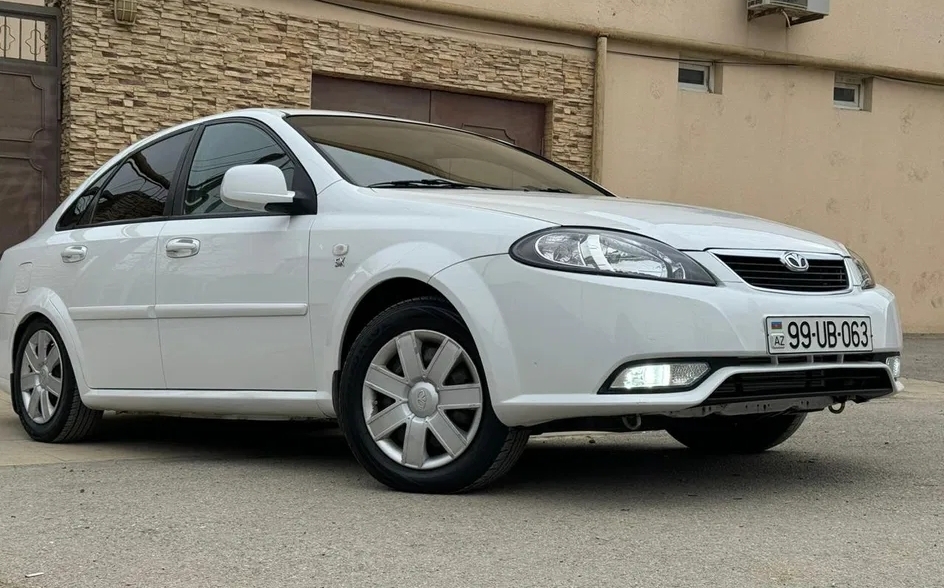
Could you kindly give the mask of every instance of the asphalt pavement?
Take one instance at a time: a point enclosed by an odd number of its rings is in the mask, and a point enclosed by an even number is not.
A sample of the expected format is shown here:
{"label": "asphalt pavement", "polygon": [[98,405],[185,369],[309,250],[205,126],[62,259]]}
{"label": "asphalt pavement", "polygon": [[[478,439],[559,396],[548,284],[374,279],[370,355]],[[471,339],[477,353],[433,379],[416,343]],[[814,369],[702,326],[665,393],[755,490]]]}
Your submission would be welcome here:
{"label": "asphalt pavement", "polygon": [[767,454],[744,457],[696,457],[662,433],[573,435],[533,439],[518,466],[502,483],[482,493],[449,497],[400,494],[381,487],[359,467],[333,426],[109,416],[99,441],[75,445],[43,445],[27,440],[4,395],[0,395],[0,572],[1,588],[46,587],[408,587],[730,587],[849,588],[944,587],[944,383],[944,345],[944,339],[907,346],[920,352],[905,359],[906,392],[894,398],[812,416],[789,442]]}

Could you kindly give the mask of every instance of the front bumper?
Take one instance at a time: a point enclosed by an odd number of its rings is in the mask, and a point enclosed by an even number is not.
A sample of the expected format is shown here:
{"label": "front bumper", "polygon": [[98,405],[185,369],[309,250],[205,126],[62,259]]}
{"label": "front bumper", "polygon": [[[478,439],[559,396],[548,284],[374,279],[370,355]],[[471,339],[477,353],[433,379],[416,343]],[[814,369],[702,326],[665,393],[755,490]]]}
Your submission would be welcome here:
{"label": "front bumper", "polygon": [[[757,290],[741,282],[727,281],[716,288],[614,277],[581,275],[524,266],[503,255],[476,259],[447,269],[436,276],[437,284],[448,288],[472,330],[484,362],[495,413],[508,426],[524,426],[577,417],[706,412],[718,410],[717,394],[732,386],[742,392],[728,396],[727,405],[759,400],[751,411],[768,403],[771,411],[780,410],[786,400],[790,408],[823,409],[838,398],[862,401],[896,393],[903,389],[883,360],[887,355],[900,354],[902,343],[900,323],[893,294],[882,288],[836,295],[800,295]],[[868,316],[872,319],[873,347],[872,356],[800,358],[778,363],[767,355],[766,316]],[[700,358],[722,363],[689,391],[607,394],[606,384],[619,369],[631,361]],[[775,394],[751,394],[751,378],[766,374],[782,376]],[[844,383],[838,393],[828,382],[844,382],[864,374],[872,378],[861,385]],[[796,382],[796,394],[791,394],[790,377]],[[474,279],[482,280],[484,287],[470,283]],[[737,388],[734,377],[745,381]]]}

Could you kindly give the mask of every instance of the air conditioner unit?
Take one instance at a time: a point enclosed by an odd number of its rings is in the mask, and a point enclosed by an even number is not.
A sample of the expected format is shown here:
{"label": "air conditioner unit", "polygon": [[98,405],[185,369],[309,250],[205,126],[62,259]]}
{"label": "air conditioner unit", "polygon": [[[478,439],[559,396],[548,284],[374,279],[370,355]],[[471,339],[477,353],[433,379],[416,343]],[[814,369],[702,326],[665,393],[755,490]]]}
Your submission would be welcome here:
{"label": "air conditioner unit", "polygon": [[759,17],[775,14],[783,14],[792,25],[821,19],[830,14],[830,0],[747,0],[748,20],[752,20]]}

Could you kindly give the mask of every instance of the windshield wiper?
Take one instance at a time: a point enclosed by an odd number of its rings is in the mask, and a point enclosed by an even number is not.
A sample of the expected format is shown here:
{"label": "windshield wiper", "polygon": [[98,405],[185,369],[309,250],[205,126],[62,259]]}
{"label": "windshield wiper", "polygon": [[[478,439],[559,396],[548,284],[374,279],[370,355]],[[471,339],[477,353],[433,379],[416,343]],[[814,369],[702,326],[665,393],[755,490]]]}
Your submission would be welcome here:
{"label": "windshield wiper", "polygon": [[571,194],[572,192],[568,190],[561,188],[541,188],[534,186],[523,186],[521,190],[528,192],[532,191],[539,192],[556,193],[560,193]]}
{"label": "windshield wiper", "polygon": [[461,183],[444,179],[414,179],[412,180],[398,180],[376,183],[368,185],[369,188],[415,188],[419,187],[438,188],[453,188],[457,189],[474,188],[485,189],[488,187]]}
{"label": "windshield wiper", "polygon": [[[469,188],[493,190],[508,190],[508,188],[501,188],[463,183],[445,179],[437,178],[432,179],[409,179],[380,182],[368,185],[369,188],[436,188],[465,189]],[[521,186],[521,190],[525,191],[572,194],[572,192],[563,188],[541,187],[531,185]]]}

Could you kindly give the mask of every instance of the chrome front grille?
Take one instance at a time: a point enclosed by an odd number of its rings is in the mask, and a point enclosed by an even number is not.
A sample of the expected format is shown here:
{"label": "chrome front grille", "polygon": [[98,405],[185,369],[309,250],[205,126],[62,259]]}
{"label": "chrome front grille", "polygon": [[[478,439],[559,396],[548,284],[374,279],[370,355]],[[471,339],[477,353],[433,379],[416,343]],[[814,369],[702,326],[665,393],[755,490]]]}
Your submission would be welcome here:
{"label": "chrome front grille", "polygon": [[851,286],[844,259],[809,259],[809,268],[805,271],[792,271],[777,257],[745,256],[718,254],[718,258],[748,284],[758,288],[780,291],[810,293],[829,293],[847,290]]}

